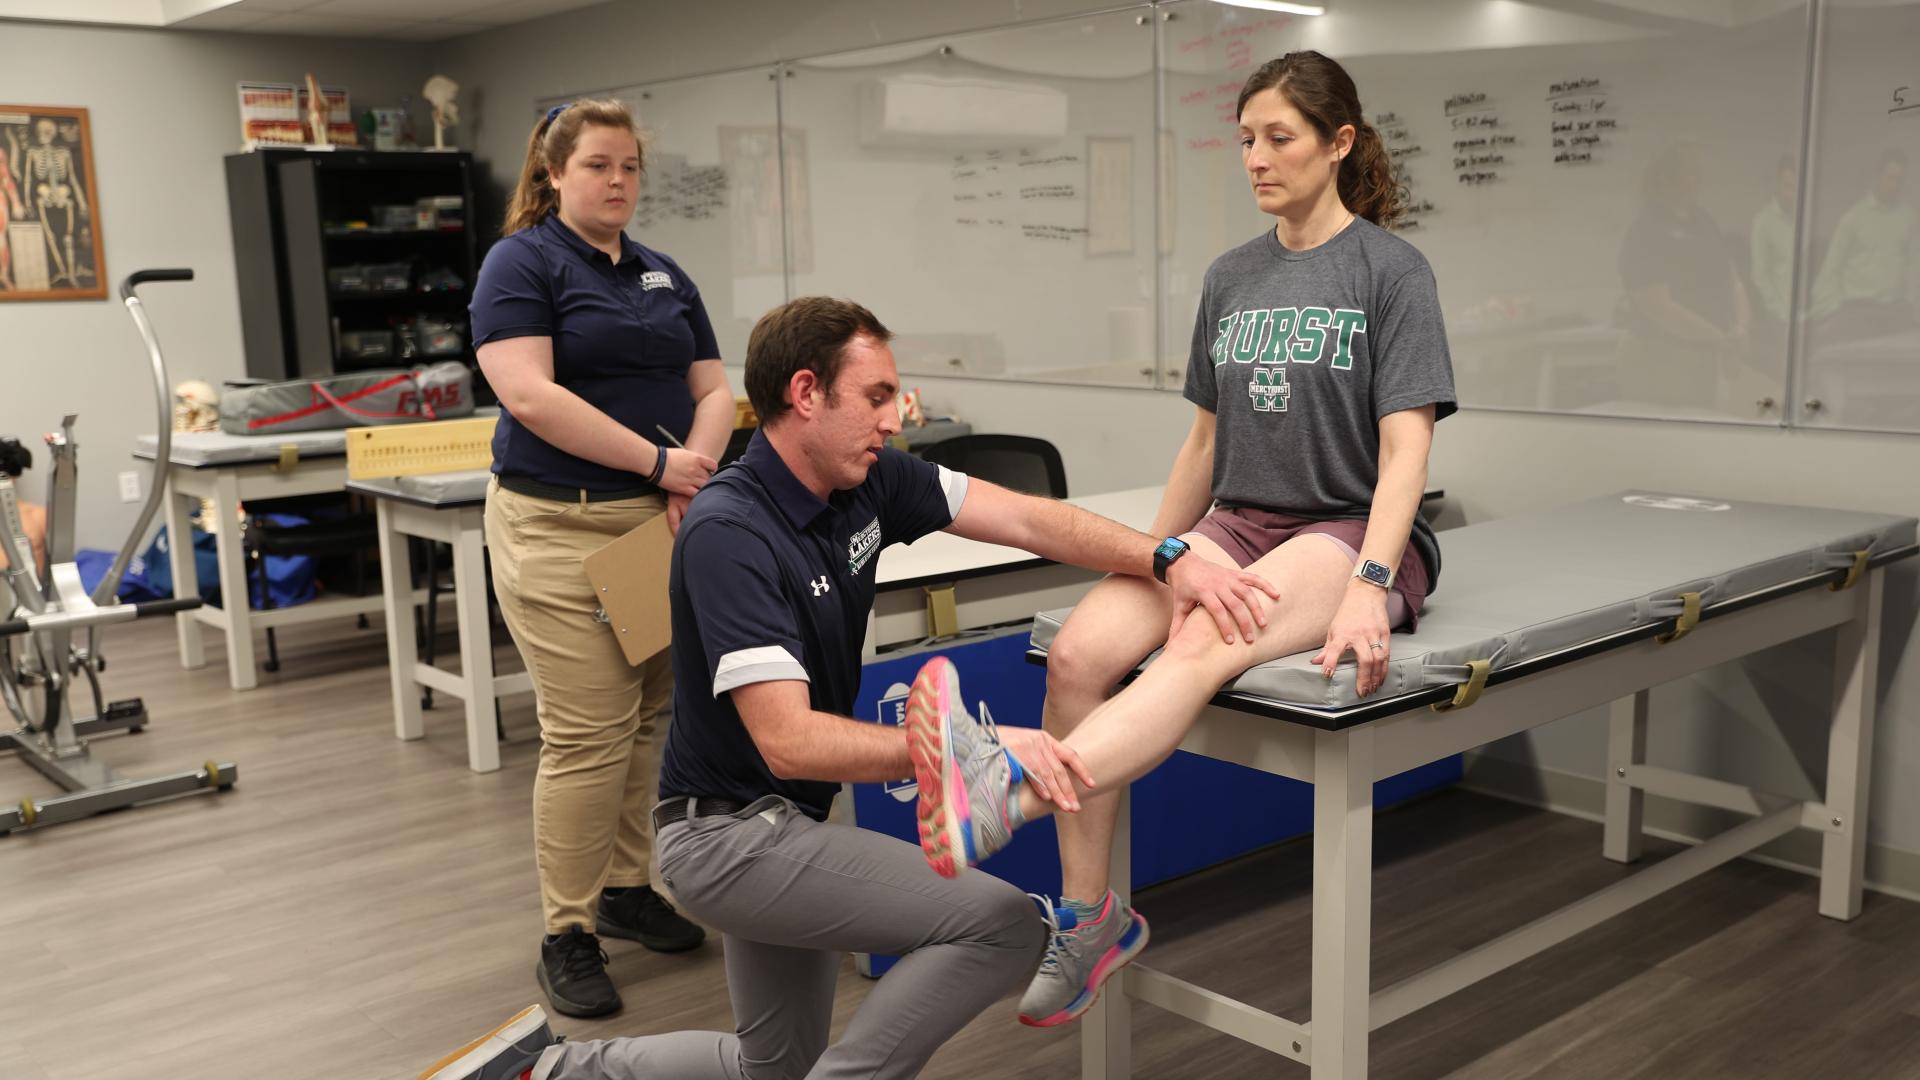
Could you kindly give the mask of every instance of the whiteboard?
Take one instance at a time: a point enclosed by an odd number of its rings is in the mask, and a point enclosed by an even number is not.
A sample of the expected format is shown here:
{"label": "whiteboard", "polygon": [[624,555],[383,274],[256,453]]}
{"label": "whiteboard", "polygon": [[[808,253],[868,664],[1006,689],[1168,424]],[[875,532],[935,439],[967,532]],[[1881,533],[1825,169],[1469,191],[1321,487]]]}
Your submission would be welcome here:
{"label": "whiteboard", "polygon": [[903,375],[931,374],[1150,387],[1154,385],[1157,293],[1154,245],[1154,31],[1141,9],[852,52],[794,63],[781,85],[783,123],[803,150],[798,159],[813,199],[790,219],[805,256],[792,265],[793,295],[830,294],[864,302],[896,335],[894,351]]}
{"label": "whiteboard", "polygon": [[1810,159],[1808,257],[1804,264],[1804,377],[1796,395],[1797,422],[1808,426],[1920,432],[1920,226],[1916,226],[1915,168],[1920,165],[1920,3],[1836,2],[1824,6],[1815,150]]}
{"label": "whiteboard", "polygon": [[724,361],[742,363],[753,322],[765,311],[784,302],[786,253],[779,173],[778,92],[773,68],[763,67],[727,73],[639,85],[541,102],[541,110],[582,96],[611,97],[627,103],[641,125],[646,139],[645,172],[628,235],[676,260],[699,287]]}
{"label": "whiteboard", "polygon": [[1920,237],[1912,181],[1903,176],[1875,197],[1890,151],[1920,156],[1920,0],[1678,0],[1670,4],[1553,4],[1498,0],[1342,0],[1323,17],[1293,16],[1191,0],[1160,3],[618,89],[652,133],[646,193],[630,232],[679,259],[701,286],[727,359],[739,362],[754,318],[793,295],[828,294],[862,301],[893,329],[902,374],[1180,389],[1204,272],[1217,256],[1273,226],[1252,204],[1235,137],[1234,99],[1258,64],[1296,48],[1316,48],[1343,61],[1394,155],[1415,212],[1400,230],[1434,265],[1464,407],[1777,425],[1920,431]]}
{"label": "whiteboard", "polygon": [[1342,60],[1400,167],[1414,212],[1401,233],[1430,259],[1438,281],[1462,405],[1779,424],[1788,378],[1788,321],[1755,310],[1748,270],[1748,225],[1771,198],[1774,166],[1800,139],[1808,29],[1804,7],[1776,4],[1717,5],[1711,22],[1590,5],[1590,14],[1493,0],[1343,0],[1322,17],[1286,16],[1201,2],[1174,3],[1163,49],[1168,123],[1173,135],[1176,245],[1168,274],[1168,354],[1185,356],[1202,276],[1212,257],[1273,225],[1254,208],[1236,142],[1234,107],[1240,85],[1265,59],[1310,47]]}

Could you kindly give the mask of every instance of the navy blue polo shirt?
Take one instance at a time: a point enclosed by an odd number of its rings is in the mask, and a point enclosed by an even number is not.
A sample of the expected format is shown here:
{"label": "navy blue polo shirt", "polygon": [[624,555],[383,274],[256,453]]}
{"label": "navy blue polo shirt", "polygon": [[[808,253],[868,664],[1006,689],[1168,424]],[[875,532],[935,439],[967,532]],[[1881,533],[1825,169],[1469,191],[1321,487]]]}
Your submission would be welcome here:
{"label": "navy blue polo shirt", "polygon": [[885,448],[861,485],[820,500],[795,477],[763,434],[756,432],[742,458],[717,472],[691,504],[675,541],[670,579],[674,713],[662,755],[660,797],[717,797],[747,803],[769,794],[784,795],[815,819],[825,819],[840,783],[779,779],[771,772],[746,729],[729,691],[758,682],[805,680],[813,710],[848,717],[854,705],[881,547],[910,542],[949,525],[965,497],[968,478],[899,451]]}
{"label": "navy blue polo shirt", "polygon": [[[622,256],[617,264],[551,214],[536,225],[504,238],[486,254],[469,308],[475,347],[513,337],[542,336],[552,339],[555,382],[648,440],[661,443],[658,424],[684,442],[691,428],[694,405],[685,379],[693,361],[721,358],[698,288],[672,259],[621,234]],[[588,461],[553,446],[522,425],[503,407],[492,442],[494,473],[521,475],[540,482],[595,491],[629,490],[644,484],[645,477]]]}

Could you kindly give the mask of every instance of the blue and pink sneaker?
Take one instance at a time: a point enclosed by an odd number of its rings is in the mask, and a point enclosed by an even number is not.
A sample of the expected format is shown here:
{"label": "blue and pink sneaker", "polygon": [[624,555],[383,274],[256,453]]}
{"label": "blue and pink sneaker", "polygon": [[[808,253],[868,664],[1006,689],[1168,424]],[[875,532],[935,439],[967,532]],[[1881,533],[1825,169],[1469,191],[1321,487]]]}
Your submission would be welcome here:
{"label": "blue and pink sneaker", "polygon": [[1053,908],[1047,919],[1052,931],[1046,953],[1020,1005],[1019,1019],[1022,1024],[1038,1027],[1058,1026],[1075,1020],[1096,1003],[1103,983],[1131,961],[1149,942],[1149,929],[1146,920],[1108,891],[1098,918],[1080,922],[1072,909],[1064,906]]}
{"label": "blue and pink sneaker", "polygon": [[1007,846],[1016,827],[1012,800],[1023,775],[1017,761],[1000,745],[994,725],[974,720],[962,702],[957,672],[946,657],[934,657],[921,668],[909,693],[905,725],[918,788],[917,820],[922,849],[932,869],[949,879]]}

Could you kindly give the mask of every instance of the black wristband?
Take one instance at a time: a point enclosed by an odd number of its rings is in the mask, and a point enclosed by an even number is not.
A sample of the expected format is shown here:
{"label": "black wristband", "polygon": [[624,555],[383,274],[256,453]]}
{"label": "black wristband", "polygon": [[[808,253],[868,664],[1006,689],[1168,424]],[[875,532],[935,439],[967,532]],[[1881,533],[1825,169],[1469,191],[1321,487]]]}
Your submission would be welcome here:
{"label": "black wristband", "polygon": [[657,487],[660,486],[660,482],[663,478],[666,466],[666,455],[669,449],[664,446],[657,446],[658,451],[654,468],[648,479],[649,483]]}
{"label": "black wristband", "polygon": [[1153,563],[1153,575],[1161,584],[1168,584],[1167,576],[1172,565],[1189,552],[1190,548],[1185,542],[1176,537],[1170,537],[1163,540],[1154,552]]}

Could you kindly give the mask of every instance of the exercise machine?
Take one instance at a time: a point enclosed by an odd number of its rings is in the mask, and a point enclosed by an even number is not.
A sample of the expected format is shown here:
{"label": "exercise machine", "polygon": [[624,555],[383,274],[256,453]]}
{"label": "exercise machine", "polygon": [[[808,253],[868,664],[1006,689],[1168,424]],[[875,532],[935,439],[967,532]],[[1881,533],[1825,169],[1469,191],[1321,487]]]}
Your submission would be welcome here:
{"label": "exercise machine", "polygon": [[[77,490],[76,414],[65,415],[60,431],[45,436],[50,459],[44,563],[40,561],[26,535],[14,480],[30,459],[16,448],[0,464],[0,541],[8,555],[7,568],[0,572],[0,698],[18,726],[10,732],[0,726],[0,752],[12,752],[66,791],[48,799],[24,798],[0,809],[0,834],[63,822],[173,796],[230,789],[237,779],[236,764],[209,759],[197,768],[141,779],[123,777],[92,755],[87,738],[108,731],[140,732],[149,718],[141,698],[104,702],[98,675],[106,668],[98,640],[105,625],[188,610],[201,605],[197,596],[123,605],[116,599],[120,582],[166,492],[165,473],[171,442],[171,394],[160,346],[135,290],[144,283],[193,280],[191,269],[136,271],[121,284],[120,295],[144,341],[150,363],[156,407],[158,450],[145,504],[109,570],[89,594],[75,562],[74,520]],[[75,716],[74,703],[82,681],[90,690],[93,715]]]}

